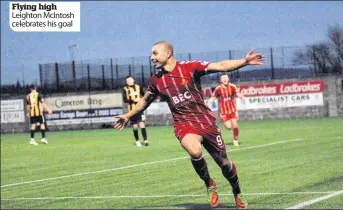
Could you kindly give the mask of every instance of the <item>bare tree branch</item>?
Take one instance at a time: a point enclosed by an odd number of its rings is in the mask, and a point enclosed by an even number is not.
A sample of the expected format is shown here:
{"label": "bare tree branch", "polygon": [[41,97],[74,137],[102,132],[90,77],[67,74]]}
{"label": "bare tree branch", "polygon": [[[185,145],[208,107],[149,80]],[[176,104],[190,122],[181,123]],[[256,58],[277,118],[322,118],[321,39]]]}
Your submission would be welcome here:
{"label": "bare tree branch", "polygon": [[305,51],[303,50],[296,51],[292,60],[293,64],[298,65],[309,64],[313,65],[317,73],[325,73],[323,74],[332,73],[339,73],[343,74],[343,28],[338,26],[332,26],[328,28],[328,33],[329,43],[322,43],[316,44],[312,46],[307,46]]}
{"label": "bare tree branch", "polygon": [[343,28],[341,28],[338,26],[330,26],[328,30],[328,36],[333,45],[336,52],[341,60],[343,60]]}

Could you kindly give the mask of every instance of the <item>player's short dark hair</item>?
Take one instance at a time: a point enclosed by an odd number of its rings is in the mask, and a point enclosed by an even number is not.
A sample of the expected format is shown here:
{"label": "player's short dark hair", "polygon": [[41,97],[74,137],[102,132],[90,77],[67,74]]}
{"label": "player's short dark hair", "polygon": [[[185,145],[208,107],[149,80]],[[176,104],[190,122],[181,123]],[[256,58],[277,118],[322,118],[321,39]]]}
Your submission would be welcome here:
{"label": "player's short dark hair", "polygon": [[133,78],[132,79],[134,78],[131,76],[127,76],[126,75],[125,80],[129,78]]}
{"label": "player's short dark hair", "polygon": [[31,90],[37,89],[36,85],[30,85],[29,88]]}

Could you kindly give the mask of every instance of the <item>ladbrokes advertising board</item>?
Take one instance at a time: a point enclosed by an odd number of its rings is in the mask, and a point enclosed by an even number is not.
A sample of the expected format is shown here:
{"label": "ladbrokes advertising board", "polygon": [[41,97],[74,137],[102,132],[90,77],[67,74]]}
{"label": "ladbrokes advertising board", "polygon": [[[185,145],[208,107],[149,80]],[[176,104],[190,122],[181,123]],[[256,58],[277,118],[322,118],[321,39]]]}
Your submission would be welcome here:
{"label": "ladbrokes advertising board", "polygon": [[274,84],[276,83],[267,84],[245,85],[239,85],[240,92],[244,94],[246,100],[241,100],[237,99],[236,102],[238,110],[273,108],[295,107],[302,106],[323,106],[323,102],[324,80],[317,80],[315,81],[302,81],[282,83]]}

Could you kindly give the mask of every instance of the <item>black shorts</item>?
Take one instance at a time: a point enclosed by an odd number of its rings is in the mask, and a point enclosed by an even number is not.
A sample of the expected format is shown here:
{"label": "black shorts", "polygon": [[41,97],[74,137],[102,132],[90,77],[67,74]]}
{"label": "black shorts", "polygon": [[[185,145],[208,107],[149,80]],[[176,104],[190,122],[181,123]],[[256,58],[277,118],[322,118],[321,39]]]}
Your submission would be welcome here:
{"label": "black shorts", "polygon": [[131,117],[130,119],[130,123],[132,124],[136,124],[142,121],[143,121],[142,118],[142,114],[140,113],[138,114],[137,114]]}
{"label": "black shorts", "polygon": [[43,116],[37,116],[33,117],[30,117],[30,122],[31,124],[35,124],[38,123],[43,124],[44,122],[45,121]]}

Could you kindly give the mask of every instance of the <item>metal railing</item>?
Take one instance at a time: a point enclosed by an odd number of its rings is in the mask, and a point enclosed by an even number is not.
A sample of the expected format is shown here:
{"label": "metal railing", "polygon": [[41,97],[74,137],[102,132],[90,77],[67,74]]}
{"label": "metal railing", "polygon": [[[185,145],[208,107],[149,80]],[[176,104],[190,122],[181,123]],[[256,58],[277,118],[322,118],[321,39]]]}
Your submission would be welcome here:
{"label": "metal railing", "polygon": [[[41,92],[45,94],[54,93],[89,91],[114,90],[119,88],[125,85],[125,77],[130,75],[140,84],[146,88],[150,78],[157,70],[151,62],[148,55],[139,57],[121,58],[114,58],[94,60],[87,60],[42,64],[38,64],[39,74],[39,87]],[[259,52],[264,54],[266,58],[264,65],[258,66],[247,66],[238,70],[228,73],[232,81],[236,82],[258,80],[268,80],[292,78],[305,78],[314,77],[320,75],[314,63],[309,62],[304,65],[297,65],[294,61],[297,53],[306,50],[305,46],[301,47],[289,47],[267,48],[255,49],[255,52]],[[229,59],[240,59],[246,56],[248,50],[229,50],[225,51],[220,51],[204,53],[183,53],[175,54],[176,60],[199,60],[213,62]],[[3,94],[19,94],[29,88],[19,82],[15,85],[2,86],[1,90]],[[202,77],[202,83],[218,81],[220,73],[216,73]]]}

